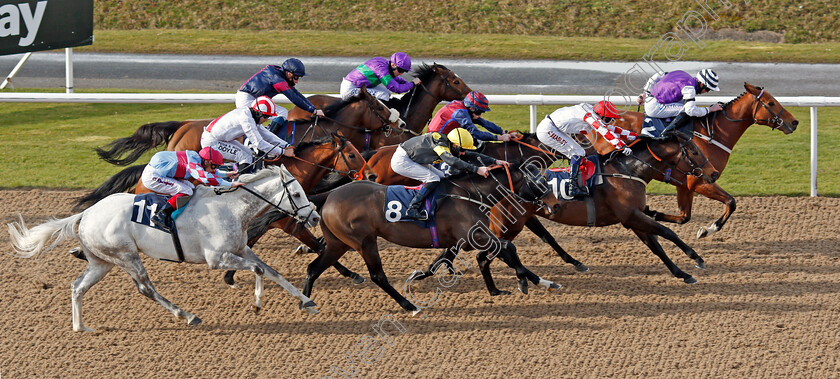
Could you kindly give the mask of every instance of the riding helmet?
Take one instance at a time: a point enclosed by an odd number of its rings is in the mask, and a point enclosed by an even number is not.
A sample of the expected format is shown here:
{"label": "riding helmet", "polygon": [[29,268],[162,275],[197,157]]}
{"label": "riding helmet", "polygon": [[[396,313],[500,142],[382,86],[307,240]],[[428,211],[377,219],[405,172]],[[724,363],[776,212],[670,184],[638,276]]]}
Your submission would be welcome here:
{"label": "riding helmet", "polygon": [[403,52],[397,52],[392,54],[390,58],[390,62],[396,65],[396,67],[406,71],[411,71],[411,58],[407,53]]}
{"label": "riding helmet", "polygon": [[281,68],[286,71],[292,73],[292,75],[301,77],[306,76],[304,64],[297,58],[289,58],[281,64]]}
{"label": "riding helmet", "polygon": [[222,154],[218,151],[208,146],[200,150],[199,155],[202,159],[210,162],[215,165],[221,165],[224,163]]}
{"label": "riding helmet", "polygon": [[615,119],[620,117],[617,109],[615,105],[609,101],[603,100],[597,103],[594,107],[594,112],[603,118],[607,117]]}
{"label": "riding helmet", "polygon": [[464,98],[463,102],[465,106],[474,108],[481,112],[488,112],[492,109],[489,108],[489,102],[485,95],[477,91],[472,91]]}
{"label": "riding helmet", "polygon": [[703,69],[697,73],[696,78],[698,81],[702,83],[712,91],[718,91],[720,90],[718,86],[719,82],[718,75],[713,70],[709,69]]}
{"label": "riding helmet", "polygon": [[251,104],[250,108],[257,113],[262,114],[268,116],[277,116],[277,107],[275,103],[267,96],[260,96],[254,100]]}
{"label": "riding helmet", "polygon": [[450,142],[455,144],[465,149],[472,150],[476,149],[472,135],[466,129],[460,128],[455,128],[447,134],[447,138]]}

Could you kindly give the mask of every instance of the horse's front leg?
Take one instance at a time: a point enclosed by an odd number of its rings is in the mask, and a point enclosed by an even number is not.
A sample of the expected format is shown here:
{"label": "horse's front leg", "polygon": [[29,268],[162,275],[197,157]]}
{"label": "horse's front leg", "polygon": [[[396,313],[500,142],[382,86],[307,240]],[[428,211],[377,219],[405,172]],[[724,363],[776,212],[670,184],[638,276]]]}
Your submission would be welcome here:
{"label": "horse's front leg", "polygon": [[653,210],[648,207],[645,208],[644,213],[652,218],[656,221],[660,221],[672,223],[682,224],[686,223],[690,220],[692,207],[693,203],[694,191],[683,186],[674,184],[677,188],[677,199],[680,212],[679,216],[670,215]]}
{"label": "horse's front leg", "polygon": [[726,206],[726,210],[722,216],[708,227],[701,227],[697,233],[697,238],[703,238],[711,235],[720,230],[732,214],[736,209],[736,199],[715,183],[708,183],[704,182],[696,187],[694,191],[708,198],[724,203]]}
{"label": "horse's front leg", "polygon": [[[241,250],[241,256],[227,252],[217,254],[213,253],[206,254],[207,260],[209,267],[213,269],[234,270],[248,270],[254,272],[258,277],[264,275],[279,285],[293,296],[301,300],[303,304],[303,308],[311,313],[317,313],[316,304],[285,279],[275,270],[266,264],[254,254],[252,250],[246,246]],[[262,298],[263,291],[261,283],[258,279],[255,288],[255,292],[256,300],[254,306],[255,310],[259,310],[262,305]]]}
{"label": "horse's front leg", "polygon": [[523,294],[528,294],[527,282],[530,281],[534,284],[541,285],[547,288],[550,293],[561,288],[559,284],[546,280],[538,276],[531,271],[524,267],[519,258],[515,246],[511,241],[500,239],[501,247],[497,256],[510,267],[516,271],[516,275],[519,280],[519,289]]}

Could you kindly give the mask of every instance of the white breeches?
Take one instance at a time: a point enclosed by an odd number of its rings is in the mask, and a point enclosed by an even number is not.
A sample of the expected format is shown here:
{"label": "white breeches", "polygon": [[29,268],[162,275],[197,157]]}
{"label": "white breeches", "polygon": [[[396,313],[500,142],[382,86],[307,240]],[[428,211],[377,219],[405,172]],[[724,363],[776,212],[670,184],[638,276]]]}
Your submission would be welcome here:
{"label": "white breeches", "polygon": [[645,107],[645,115],[649,117],[658,118],[673,118],[681,113],[686,105],[682,102],[677,102],[664,104],[660,104],[654,97],[649,95],[645,100],[644,109]]}
{"label": "white breeches", "polygon": [[569,158],[573,156],[585,156],[585,151],[575,139],[566,133],[562,132],[554,125],[550,119],[544,118],[539,124],[536,131],[537,137],[540,142],[547,145],[558,152]]}
{"label": "white breeches", "polygon": [[[250,107],[251,103],[256,99],[251,94],[243,91],[237,91],[235,98],[235,108],[245,108]],[[288,119],[288,113],[289,111],[285,108],[277,104],[276,108],[278,115],[278,117],[282,117],[284,119]]]}
{"label": "white breeches", "polygon": [[180,193],[190,196],[193,194],[194,185],[186,179],[180,179],[165,177],[158,175],[153,167],[147,164],[141,176],[141,182],[148,189],[157,193],[173,196]]}
{"label": "white breeches", "polygon": [[438,182],[443,176],[444,178],[446,174],[430,165],[423,165],[413,161],[408,156],[405,150],[401,147],[397,147],[397,148],[391,159],[391,167],[393,171],[400,175],[426,183],[431,182]]}
{"label": "white breeches", "polygon": [[[346,101],[352,97],[357,96],[361,88],[354,86],[350,81],[343,79],[340,85],[340,95],[342,99]],[[367,92],[373,96],[384,102],[386,102],[390,100],[391,93],[388,89],[381,85],[378,85],[370,88],[366,88]]]}
{"label": "white breeches", "polygon": [[210,133],[203,133],[201,143],[202,148],[209,146],[210,147],[220,152],[225,160],[237,162],[241,164],[248,164],[253,162],[253,155],[251,151],[241,143],[237,141],[228,141],[230,142],[216,140]]}

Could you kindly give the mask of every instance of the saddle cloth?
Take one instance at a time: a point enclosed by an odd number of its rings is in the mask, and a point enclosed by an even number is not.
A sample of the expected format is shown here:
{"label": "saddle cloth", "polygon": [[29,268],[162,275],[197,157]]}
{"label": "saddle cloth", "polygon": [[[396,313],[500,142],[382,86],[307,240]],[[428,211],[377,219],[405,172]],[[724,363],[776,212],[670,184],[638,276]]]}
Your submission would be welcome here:
{"label": "saddle cloth", "polygon": [[[570,200],[575,199],[568,195],[570,188],[570,167],[548,169],[545,173],[545,177],[553,192],[556,198],[560,200]],[[589,188],[590,196],[594,191],[594,187],[603,183],[603,177],[595,174],[601,174],[600,160],[597,155],[586,156],[586,161],[581,164],[580,172],[585,181],[585,185]]]}
{"label": "saddle cloth", "polygon": [[[150,221],[151,217],[158,209],[162,208],[169,198],[168,196],[153,193],[137,194],[133,203],[131,220],[132,222],[148,226],[163,231],[163,229],[154,224]],[[166,220],[167,224],[171,229],[174,224],[174,220],[178,217],[185,207],[186,206],[182,206],[173,212],[171,218]]]}
{"label": "saddle cloth", "polygon": [[671,118],[657,118],[645,117],[640,135],[651,138],[659,138],[666,127],[671,122]]}
{"label": "saddle cloth", "polygon": [[423,186],[410,187],[398,185],[387,186],[385,205],[384,209],[386,221],[391,222],[412,222],[424,228],[428,228],[434,224],[436,205],[437,191],[428,196],[425,201],[424,208],[429,214],[429,219],[426,221],[420,221],[404,217],[405,213],[413,198],[420,190]]}

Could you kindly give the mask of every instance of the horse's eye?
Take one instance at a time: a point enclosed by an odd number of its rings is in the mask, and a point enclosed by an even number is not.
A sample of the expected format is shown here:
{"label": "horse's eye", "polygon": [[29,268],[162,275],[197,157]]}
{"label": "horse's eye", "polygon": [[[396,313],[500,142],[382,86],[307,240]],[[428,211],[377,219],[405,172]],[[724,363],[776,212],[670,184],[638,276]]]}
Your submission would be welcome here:
{"label": "horse's eye", "polygon": [[773,106],[775,106],[775,103],[771,101],[771,102],[768,103],[768,105],[772,107]]}
{"label": "horse's eye", "polygon": [[295,198],[300,198],[301,196],[301,194],[297,192],[296,192],[291,195]]}
{"label": "horse's eye", "polygon": [[459,80],[455,80],[453,83],[456,85],[459,85],[460,83],[460,81]]}
{"label": "horse's eye", "polygon": [[355,159],[356,157],[355,153],[352,153],[348,155],[348,158],[351,159]]}

